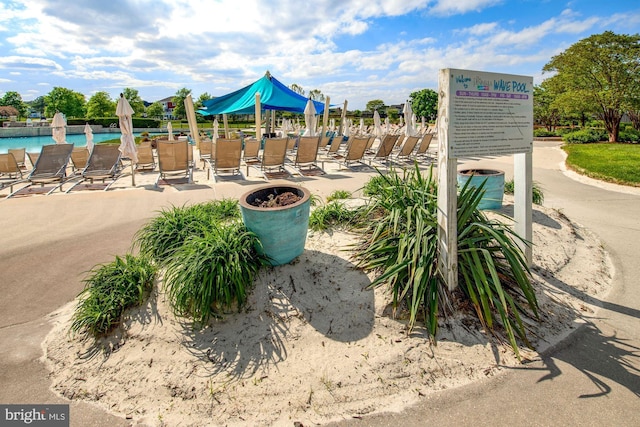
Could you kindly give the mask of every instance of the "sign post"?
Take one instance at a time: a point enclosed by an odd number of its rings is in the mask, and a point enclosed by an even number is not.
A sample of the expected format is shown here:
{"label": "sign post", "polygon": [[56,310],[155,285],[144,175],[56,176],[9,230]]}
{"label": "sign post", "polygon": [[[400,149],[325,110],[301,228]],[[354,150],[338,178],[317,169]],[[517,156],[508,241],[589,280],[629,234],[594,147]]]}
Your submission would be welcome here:
{"label": "sign post", "polygon": [[[533,123],[533,77],[454,69],[441,69],[439,78],[438,133],[439,144],[438,175],[438,232],[439,268],[451,291],[457,286],[457,207],[456,170],[457,158],[462,157],[516,155],[514,167],[515,201],[514,213],[516,233],[529,242],[531,241],[531,214]],[[523,248],[528,264],[531,265],[531,247],[527,245]]]}

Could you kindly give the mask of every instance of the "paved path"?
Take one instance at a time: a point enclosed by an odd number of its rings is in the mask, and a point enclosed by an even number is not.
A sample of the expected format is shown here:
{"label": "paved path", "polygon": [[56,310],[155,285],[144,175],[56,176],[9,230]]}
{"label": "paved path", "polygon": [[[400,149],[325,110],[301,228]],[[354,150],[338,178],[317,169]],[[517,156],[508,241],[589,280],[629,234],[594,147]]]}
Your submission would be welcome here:
{"label": "paved path", "polygon": [[[534,152],[534,179],[544,186],[545,206],[561,209],[570,218],[597,233],[612,256],[616,271],[614,288],[595,319],[577,332],[543,360],[484,382],[434,395],[421,405],[397,414],[347,421],[341,424],[367,426],[452,425],[578,425],[583,426],[640,425],[640,300],[638,251],[640,239],[640,195],[614,192],[575,181],[565,176],[560,169],[561,155],[556,143],[537,143]],[[114,255],[128,251],[134,233],[157,210],[168,206],[238,195],[256,183],[219,183],[214,189],[202,186],[195,190],[175,191],[120,190],[107,193],[73,194],[0,201],[0,381],[0,403],[69,403],[50,392],[46,368],[39,360],[42,354],[41,343],[49,330],[48,314],[73,299],[81,289],[83,273],[98,263],[110,261]],[[71,426],[125,426],[129,421],[108,414],[86,403],[71,402]],[[356,190],[367,179],[366,173],[348,174],[303,182],[316,194],[327,195],[336,188]],[[482,160],[487,167],[499,167],[510,173],[510,159]]]}
{"label": "paved path", "polygon": [[[561,210],[572,220],[586,227],[598,235],[612,258],[615,267],[614,288],[602,304],[603,308],[583,327],[545,356],[542,361],[471,386],[451,390],[432,396],[419,405],[401,413],[343,422],[343,426],[477,426],[481,425],[504,426],[640,426],[640,189],[624,193],[608,190],[571,179],[561,171],[562,154],[557,143],[543,143],[535,142],[533,179],[543,186],[545,198],[544,206]],[[482,165],[504,169],[508,175],[513,172],[510,159],[481,160]]]}

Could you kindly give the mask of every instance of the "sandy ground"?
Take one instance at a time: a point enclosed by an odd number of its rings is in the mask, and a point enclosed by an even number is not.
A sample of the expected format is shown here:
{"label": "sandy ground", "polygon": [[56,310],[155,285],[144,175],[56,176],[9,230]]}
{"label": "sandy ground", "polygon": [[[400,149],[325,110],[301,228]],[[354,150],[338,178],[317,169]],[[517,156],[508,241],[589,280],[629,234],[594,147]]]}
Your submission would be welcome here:
{"label": "sandy ground", "polygon": [[[68,335],[74,301],[48,316],[54,327],[43,343],[43,360],[49,368],[53,390],[66,398],[92,402],[106,410],[130,418],[133,424],[182,426],[219,425],[313,425],[385,411],[399,411],[436,391],[456,387],[495,375],[520,364],[510,347],[480,330],[468,317],[460,315],[441,322],[437,345],[430,343],[421,327],[407,336],[404,319],[390,317],[389,295],[384,288],[367,289],[373,278],[355,268],[346,249],[355,237],[343,232],[310,234],[303,254],[290,265],[275,267],[261,273],[245,309],[197,330],[189,321],[172,316],[160,284],[146,305],[128,313],[123,326],[101,344],[111,348],[107,353],[90,341]],[[557,211],[538,206],[534,210],[534,265],[532,272],[542,312],[541,322],[529,324],[529,335],[537,350],[522,348],[523,364],[540,358],[540,353],[554,345],[583,322],[582,317],[594,312],[588,296],[604,297],[610,288],[612,267],[598,239]],[[504,213],[512,212],[511,200],[507,198]]]}

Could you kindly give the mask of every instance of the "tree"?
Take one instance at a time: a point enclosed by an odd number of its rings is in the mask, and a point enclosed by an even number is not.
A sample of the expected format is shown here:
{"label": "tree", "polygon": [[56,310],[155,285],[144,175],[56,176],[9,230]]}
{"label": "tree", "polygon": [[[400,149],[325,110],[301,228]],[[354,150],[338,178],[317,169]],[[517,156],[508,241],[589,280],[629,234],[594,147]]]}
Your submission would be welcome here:
{"label": "tree", "polygon": [[430,121],[435,121],[437,116],[438,98],[437,92],[431,89],[423,89],[419,91],[412,92],[409,97],[412,109],[416,117],[424,117]]}
{"label": "tree", "polygon": [[164,109],[161,103],[157,102],[153,103],[147,107],[146,111],[147,117],[156,118],[162,118],[164,115]]}
{"label": "tree", "polygon": [[40,96],[29,102],[27,102],[27,106],[28,104],[32,110],[39,113],[40,117],[44,117],[45,107],[45,98],[44,96]]}
{"label": "tree", "polygon": [[549,88],[549,81],[545,79],[542,84],[533,88],[533,107],[534,121],[545,126],[548,131],[554,131],[556,126],[558,126],[560,118],[560,110],[554,105],[555,95]]}
{"label": "tree", "polygon": [[640,71],[640,35],[618,35],[609,31],[578,41],[563,52],[553,57],[543,68],[543,72],[556,72],[556,75],[552,77],[562,92],[565,102],[573,100],[586,103],[599,119],[603,120],[610,142],[617,142],[620,122],[624,112],[632,108],[635,93],[640,89],[638,79]]}
{"label": "tree", "polygon": [[145,111],[144,103],[139,95],[138,90],[130,88],[125,88],[123,92],[124,98],[127,100],[134,111],[134,116],[141,117]]}
{"label": "tree", "polygon": [[86,117],[88,118],[111,117],[115,116],[116,104],[110,97],[109,93],[102,91],[95,93],[89,100],[86,105],[87,109]]}
{"label": "tree", "polygon": [[305,90],[299,85],[295,83],[289,86],[290,89],[296,93],[297,93],[304,96],[305,94]]}
{"label": "tree", "polygon": [[324,101],[325,99],[325,97],[323,93],[318,89],[314,89],[309,92],[309,98],[315,101]]}
{"label": "tree", "polygon": [[66,88],[58,87],[54,87],[45,97],[45,116],[52,117],[58,110],[68,117],[84,117],[85,96],[82,94]]}
{"label": "tree", "polygon": [[195,103],[195,108],[197,109],[202,107],[205,100],[206,101],[214,98],[213,97],[213,96],[206,92],[204,94],[203,92]]}
{"label": "tree", "polygon": [[379,112],[386,108],[385,102],[379,99],[374,99],[376,100],[371,100],[367,102],[366,107],[366,111],[368,111],[373,112],[377,110]]}
{"label": "tree", "polygon": [[189,94],[191,94],[191,89],[183,88],[178,90],[173,98],[174,107],[173,112],[173,116],[182,118],[186,117],[186,110],[184,105],[184,101]]}
{"label": "tree", "polygon": [[19,117],[26,117],[27,107],[23,101],[21,96],[18,92],[12,91],[7,91],[4,95],[0,100],[0,106],[10,106],[14,107],[17,111]]}

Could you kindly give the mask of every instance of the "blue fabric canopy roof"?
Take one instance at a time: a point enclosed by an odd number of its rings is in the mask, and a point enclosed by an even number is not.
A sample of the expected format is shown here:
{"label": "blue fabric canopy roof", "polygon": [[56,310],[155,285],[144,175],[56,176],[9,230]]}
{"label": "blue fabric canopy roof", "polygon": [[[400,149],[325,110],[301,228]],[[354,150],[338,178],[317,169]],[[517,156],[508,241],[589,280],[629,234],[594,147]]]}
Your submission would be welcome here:
{"label": "blue fabric canopy roof", "polygon": [[[203,106],[198,112],[203,115],[232,114],[253,114],[255,111],[255,94],[260,92],[260,101],[262,109],[267,110],[274,110],[303,113],[308,99],[290,89],[267,72],[262,78],[251,84],[238,90],[223,96],[208,100],[203,102]],[[324,112],[324,104],[313,100],[317,115]]]}

